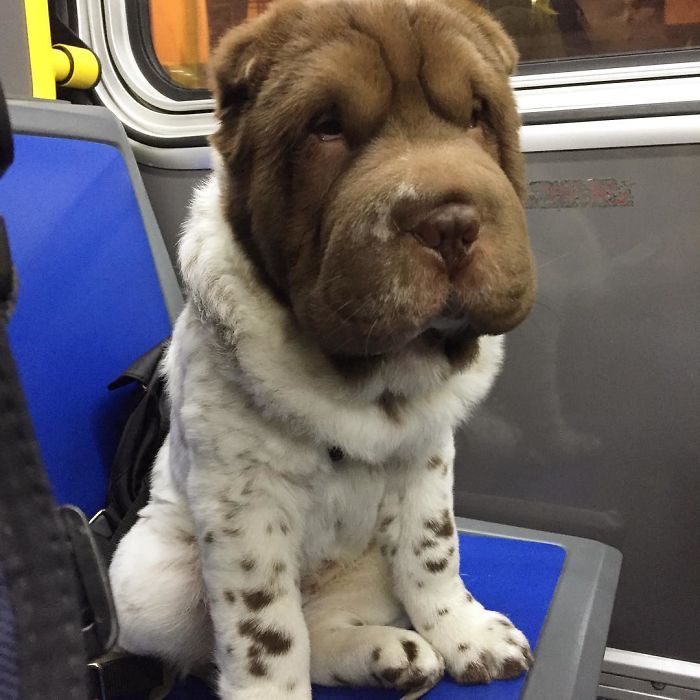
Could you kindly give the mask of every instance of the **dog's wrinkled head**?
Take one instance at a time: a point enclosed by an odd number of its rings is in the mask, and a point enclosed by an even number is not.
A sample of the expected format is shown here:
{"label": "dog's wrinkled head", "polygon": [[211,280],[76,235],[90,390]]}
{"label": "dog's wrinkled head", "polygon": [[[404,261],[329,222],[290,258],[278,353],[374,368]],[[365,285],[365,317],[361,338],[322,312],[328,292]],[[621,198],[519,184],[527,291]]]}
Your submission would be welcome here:
{"label": "dog's wrinkled head", "polygon": [[221,125],[211,140],[223,159],[226,176],[224,205],[235,234],[263,278],[328,355],[348,358],[387,355],[412,347],[423,353],[445,353],[458,365],[468,360],[478,335],[507,332],[527,315],[534,298],[534,279],[523,209],[523,169],[517,134],[519,122],[508,79],[518,57],[512,44],[491,16],[467,0],[280,0],[263,16],[231,31],[221,42],[214,59],[215,92]]}

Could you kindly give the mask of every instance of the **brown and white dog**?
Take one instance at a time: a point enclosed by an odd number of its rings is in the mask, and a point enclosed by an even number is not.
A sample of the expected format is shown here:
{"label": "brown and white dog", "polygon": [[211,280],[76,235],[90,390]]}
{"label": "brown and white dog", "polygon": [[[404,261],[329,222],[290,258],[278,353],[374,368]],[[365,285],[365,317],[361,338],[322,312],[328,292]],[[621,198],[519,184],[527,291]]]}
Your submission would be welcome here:
{"label": "brown and white dog", "polygon": [[125,650],[160,656],[185,671],[214,659],[219,670],[218,691],[223,699],[310,699],[312,683],[400,687],[416,698],[447,672],[462,683],[478,683],[520,675],[532,661],[527,639],[506,618],[476,602],[460,581],[452,502],[453,429],[489,391],[502,360],[502,334],[521,322],[533,304],[534,280],[522,204],[523,170],[518,144],[518,118],[508,81],[517,53],[494,19],[467,0],[281,0],[261,17],[230,32],[213,60],[220,127],[211,140],[218,154],[213,176],[195,195],[179,254],[189,300],[177,323],[165,367],[172,406],[172,428],[155,464],[151,500],[114,555],[111,576]]}

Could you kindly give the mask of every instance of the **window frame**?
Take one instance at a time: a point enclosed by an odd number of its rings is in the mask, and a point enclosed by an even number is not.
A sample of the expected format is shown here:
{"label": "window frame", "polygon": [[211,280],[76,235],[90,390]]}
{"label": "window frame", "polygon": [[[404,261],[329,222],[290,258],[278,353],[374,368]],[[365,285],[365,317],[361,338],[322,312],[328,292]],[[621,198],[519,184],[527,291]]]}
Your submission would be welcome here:
{"label": "window frame", "polygon": [[[590,57],[523,63],[512,80],[525,131],[532,127],[564,125],[579,122],[591,125],[622,120],[642,129],[638,138],[641,143],[647,140],[645,119],[656,136],[661,136],[650,120],[682,118],[674,122],[665,122],[670,128],[670,142],[677,143],[679,138],[689,143],[700,141],[700,52],[699,48],[622,55],[613,57]],[[132,138],[152,146],[202,147],[215,127],[213,100],[206,90],[193,91],[177,86],[157,63],[150,38],[150,28],[146,26],[148,6],[146,0],[75,0],[80,32],[103,60],[103,79],[96,91],[103,103],[121,118]],[[628,145],[634,144],[618,127],[611,129]],[[698,134],[694,134],[692,115],[698,118]],[[574,139],[569,148],[585,147],[576,145],[580,139]],[[587,145],[591,142],[590,136],[582,139]],[[592,133],[590,127],[579,133]],[[525,147],[531,139],[523,138]]]}
{"label": "window frame", "polygon": [[178,102],[198,102],[204,100],[211,100],[211,93],[206,88],[187,88],[177,83],[170,78],[157,56],[153,42],[151,31],[151,15],[149,2],[140,0],[124,0],[123,5],[130,48],[136,62],[147,81],[153,86],[158,93]]}

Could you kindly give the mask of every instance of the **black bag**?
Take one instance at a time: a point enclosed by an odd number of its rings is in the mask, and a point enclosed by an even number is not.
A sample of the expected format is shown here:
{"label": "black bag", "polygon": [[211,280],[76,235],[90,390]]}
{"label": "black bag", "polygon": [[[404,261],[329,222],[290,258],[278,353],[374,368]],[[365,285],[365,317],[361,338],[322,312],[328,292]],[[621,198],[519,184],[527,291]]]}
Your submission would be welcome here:
{"label": "black bag", "polygon": [[161,361],[170,339],[163,341],[133,362],[123,374],[108,386],[111,391],[134,384],[138,385],[133,401],[133,406],[122,431],[110,472],[106,507],[91,520],[92,530],[100,537],[105,559],[110,560],[118,543],[134,524],[139,510],[147,504],[150,493],[150,475],[155,458],[167,435],[169,428],[169,408],[165,391],[165,382],[159,370]]}

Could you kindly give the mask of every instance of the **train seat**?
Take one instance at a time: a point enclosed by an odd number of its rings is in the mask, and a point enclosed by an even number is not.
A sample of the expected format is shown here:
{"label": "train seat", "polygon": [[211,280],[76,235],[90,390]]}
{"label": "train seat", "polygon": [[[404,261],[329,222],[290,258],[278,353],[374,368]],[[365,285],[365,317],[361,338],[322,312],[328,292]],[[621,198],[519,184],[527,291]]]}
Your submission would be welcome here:
{"label": "train seat", "polygon": [[[16,146],[16,162],[0,184],[0,209],[5,217],[20,284],[19,301],[8,331],[46,467],[57,501],[79,505],[89,517],[104,505],[109,465],[117,440],[117,419],[127,399],[118,392],[109,394],[105,387],[137,357],[168,335],[183,300],[122,126],[105,109],[53,103],[10,103]],[[593,541],[458,518],[463,576],[468,587],[488,606],[506,612],[532,641],[537,661],[528,676],[483,686],[459,686],[445,678],[427,697],[472,700],[576,700],[595,697],[621,560],[618,551]],[[388,690],[318,687],[314,691],[314,700],[399,698],[399,694]],[[214,697],[205,685],[192,677],[177,685],[167,697],[174,699]]]}
{"label": "train seat", "polygon": [[8,332],[44,461],[57,501],[75,503],[89,516],[103,506],[111,458],[116,445],[119,415],[126,392],[107,392],[105,387],[137,358],[171,333],[171,324],[181,305],[180,291],[123,129],[106,110],[39,101],[9,104],[15,143],[15,163],[0,183],[0,205],[7,224],[20,291]]}

